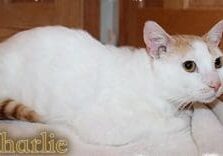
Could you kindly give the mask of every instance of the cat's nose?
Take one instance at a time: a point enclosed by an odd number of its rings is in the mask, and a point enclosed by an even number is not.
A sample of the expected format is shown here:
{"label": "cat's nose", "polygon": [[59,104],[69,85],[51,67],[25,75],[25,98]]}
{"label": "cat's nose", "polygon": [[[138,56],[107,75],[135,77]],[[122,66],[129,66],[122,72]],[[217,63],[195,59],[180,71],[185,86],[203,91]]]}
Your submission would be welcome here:
{"label": "cat's nose", "polygon": [[217,92],[221,86],[221,83],[219,82],[212,82],[214,83],[210,83],[209,86],[209,87],[214,89],[215,92]]}
{"label": "cat's nose", "polygon": [[205,76],[205,78],[206,82],[209,87],[214,89],[215,92],[217,92],[221,86],[221,81],[219,76],[217,72],[215,71],[209,71],[211,72],[207,72]]}

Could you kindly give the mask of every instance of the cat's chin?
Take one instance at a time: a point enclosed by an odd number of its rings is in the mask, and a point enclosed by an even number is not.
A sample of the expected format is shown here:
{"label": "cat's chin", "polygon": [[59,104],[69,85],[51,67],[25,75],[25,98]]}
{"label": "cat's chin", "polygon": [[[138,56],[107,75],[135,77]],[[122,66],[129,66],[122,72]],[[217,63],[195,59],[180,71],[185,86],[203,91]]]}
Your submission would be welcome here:
{"label": "cat's chin", "polygon": [[207,97],[205,97],[203,98],[198,100],[199,102],[204,103],[210,103],[214,101],[217,97],[215,94]]}

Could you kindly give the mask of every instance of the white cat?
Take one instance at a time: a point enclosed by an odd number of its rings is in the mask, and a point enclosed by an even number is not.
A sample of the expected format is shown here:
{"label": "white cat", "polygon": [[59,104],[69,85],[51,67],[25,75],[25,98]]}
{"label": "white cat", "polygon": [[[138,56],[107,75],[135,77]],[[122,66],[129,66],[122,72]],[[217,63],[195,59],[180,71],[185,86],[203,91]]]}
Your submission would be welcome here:
{"label": "white cat", "polygon": [[145,23],[144,32],[144,39],[147,49],[137,49],[133,51],[128,49],[120,49],[115,47],[103,45],[85,32],[80,30],[73,30],[62,27],[47,27],[37,28],[22,32],[17,34],[6,41],[0,44],[0,98],[11,98],[26,104],[40,114],[46,123],[58,123],[71,126],[83,142],[94,144],[113,145],[124,145],[145,136],[153,137],[165,135],[184,130],[189,127],[189,119],[187,115],[178,115],[178,109],[191,102],[210,102],[220,95],[222,91],[220,70],[223,62],[222,55],[218,47],[221,37],[223,29],[223,21],[218,23],[203,37],[185,35],[175,36],[171,36],[164,31],[159,25],[151,21]]}

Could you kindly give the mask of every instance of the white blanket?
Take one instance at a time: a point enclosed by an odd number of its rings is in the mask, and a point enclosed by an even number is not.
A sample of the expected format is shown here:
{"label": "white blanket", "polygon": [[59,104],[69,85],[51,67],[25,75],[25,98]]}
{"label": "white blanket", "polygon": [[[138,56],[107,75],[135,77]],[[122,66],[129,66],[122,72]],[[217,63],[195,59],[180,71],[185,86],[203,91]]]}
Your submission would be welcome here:
{"label": "white blanket", "polygon": [[215,102],[207,106],[200,104],[194,104],[194,110],[191,121],[191,129],[180,132],[170,136],[162,136],[162,138],[145,138],[128,145],[117,147],[107,147],[103,146],[91,145],[84,144],[79,141],[77,136],[73,134],[74,129],[60,125],[51,125],[37,124],[18,121],[0,121],[0,131],[7,131],[9,136],[14,138],[15,137],[20,138],[38,136],[41,131],[46,130],[55,132],[57,138],[63,137],[69,141],[69,152],[65,155],[78,156],[148,156],[193,156],[197,155],[212,156],[223,155],[223,104],[220,100],[216,100]]}

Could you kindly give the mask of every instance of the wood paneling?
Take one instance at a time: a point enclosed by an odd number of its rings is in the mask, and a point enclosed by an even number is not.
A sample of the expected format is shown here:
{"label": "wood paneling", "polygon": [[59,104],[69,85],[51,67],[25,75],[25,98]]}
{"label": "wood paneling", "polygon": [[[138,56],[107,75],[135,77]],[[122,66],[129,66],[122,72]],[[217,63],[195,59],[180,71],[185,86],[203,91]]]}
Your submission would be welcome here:
{"label": "wood paneling", "polygon": [[131,1],[127,1],[123,0],[120,7],[122,13],[120,17],[120,36],[119,45],[131,45],[140,47],[144,47],[143,38],[143,34],[142,32],[145,21],[149,20],[153,20],[159,23],[165,30],[171,34],[194,34],[201,35],[208,31],[215,23],[223,18],[223,10],[197,9],[188,9],[184,10],[180,9],[145,8],[141,8],[135,7]]}
{"label": "wood paneling", "polygon": [[165,0],[145,0],[147,1],[144,0],[144,3],[146,7],[163,7],[163,1]]}
{"label": "wood paneling", "polygon": [[4,39],[19,31],[29,29],[33,27],[48,25],[62,25],[73,28],[84,28],[95,36],[99,38],[99,21],[100,5],[99,0],[43,0],[39,0],[37,3],[32,0],[21,0],[23,1],[15,0],[3,0],[0,6],[0,40]]}
{"label": "wood paneling", "polygon": [[84,15],[83,20],[84,20],[83,24],[84,26],[83,28],[88,31],[91,32],[92,35],[98,39],[99,39],[100,33],[100,0],[85,0],[84,3]]}
{"label": "wood paneling", "polygon": [[132,0],[136,2],[137,2],[139,6],[148,7],[155,7],[173,9],[186,9],[190,8],[203,9],[216,9],[214,8],[222,9],[223,5],[223,0]]}
{"label": "wood paneling", "polygon": [[83,4],[84,0],[55,0],[54,8],[55,10],[53,17],[50,17],[56,19],[55,23],[57,24],[64,25],[68,27],[84,28],[83,27]]}
{"label": "wood paneling", "polygon": [[185,9],[189,7],[189,1],[191,0],[164,0],[164,5],[163,5],[165,9]]}
{"label": "wood paneling", "polygon": [[222,9],[223,5],[223,1],[221,0],[189,0],[189,4],[190,8],[203,8],[210,9],[217,8]]}

